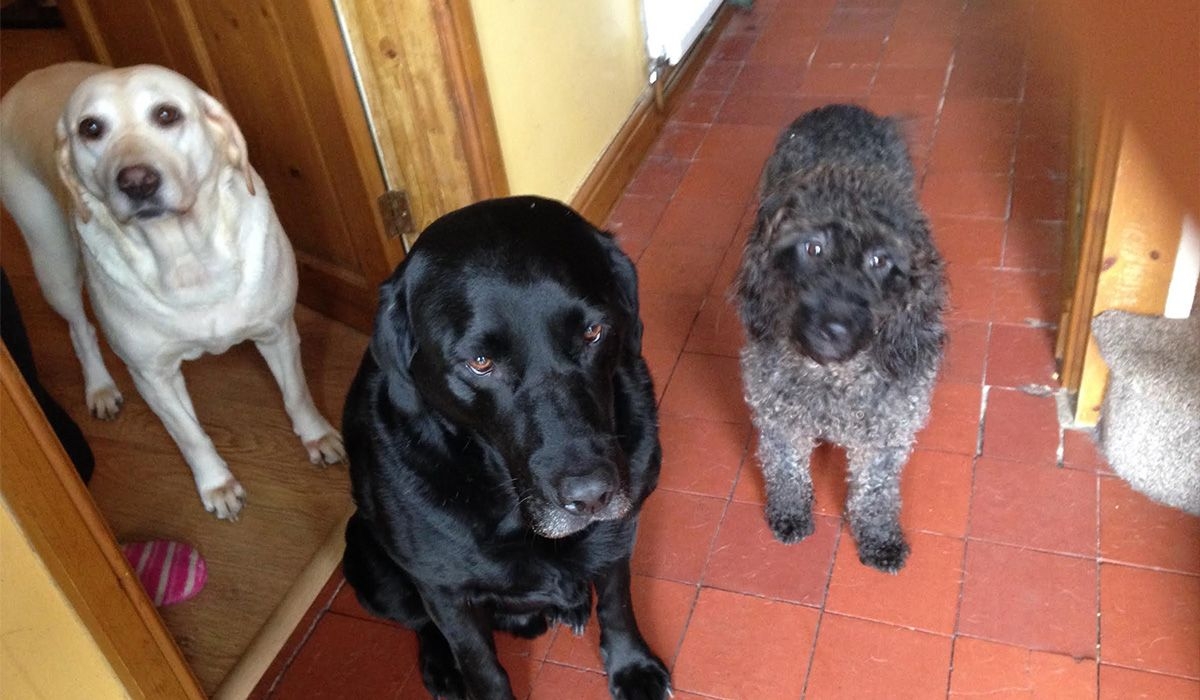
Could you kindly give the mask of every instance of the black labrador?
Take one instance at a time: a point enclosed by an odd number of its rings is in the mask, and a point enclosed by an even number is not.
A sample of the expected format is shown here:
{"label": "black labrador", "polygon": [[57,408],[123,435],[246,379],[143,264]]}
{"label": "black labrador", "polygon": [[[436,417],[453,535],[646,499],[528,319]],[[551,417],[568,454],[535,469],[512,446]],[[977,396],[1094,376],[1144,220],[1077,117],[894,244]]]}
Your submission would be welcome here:
{"label": "black labrador", "polygon": [[415,630],[420,641],[420,665],[426,687],[436,697],[484,700],[513,697],[509,681],[495,654],[494,629],[533,638],[560,622],[580,633],[590,616],[595,586],[602,653],[614,698],[659,700],[669,694],[669,672],[643,641],[632,612],[630,562],[640,506],[656,485],[661,459],[654,394],[642,351],[635,268],[612,239],[561,203],[531,196],[483,201],[448,214],[428,226],[406,260],[382,286],[374,334],[346,400],[343,425],[357,510],[347,526],[344,573],[365,609]]}

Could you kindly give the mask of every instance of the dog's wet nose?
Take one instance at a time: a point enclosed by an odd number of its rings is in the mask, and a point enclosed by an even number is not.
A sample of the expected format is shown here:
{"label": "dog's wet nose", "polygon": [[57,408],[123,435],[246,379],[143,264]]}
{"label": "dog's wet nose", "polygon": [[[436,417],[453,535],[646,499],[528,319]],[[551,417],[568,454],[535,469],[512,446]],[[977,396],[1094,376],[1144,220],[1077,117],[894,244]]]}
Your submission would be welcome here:
{"label": "dog's wet nose", "polygon": [[570,476],[563,479],[560,483],[558,489],[559,500],[564,510],[574,515],[585,516],[592,515],[604,509],[612,497],[612,488],[607,479],[597,476]]}
{"label": "dog's wet nose", "polygon": [[134,200],[143,200],[152,196],[158,191],[161,181],[160,173],[155,169],[146,165],[139,164],[121,168],[117,174],[117,183],[119,190]]}

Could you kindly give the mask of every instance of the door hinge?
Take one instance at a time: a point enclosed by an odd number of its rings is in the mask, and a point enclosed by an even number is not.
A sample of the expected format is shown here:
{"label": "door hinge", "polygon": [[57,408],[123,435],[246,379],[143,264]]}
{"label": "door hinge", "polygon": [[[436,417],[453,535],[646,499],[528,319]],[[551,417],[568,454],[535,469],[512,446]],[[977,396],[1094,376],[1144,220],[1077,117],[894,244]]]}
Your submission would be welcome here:
{"label": "door hinge", "polygon": [[383,221],[386,235],[390,238],[399,238],[403,240],[406,248],[410,245],[412,236],[416,231],[409,205],[407,192],[403,190],[387,190],[377,198]]}

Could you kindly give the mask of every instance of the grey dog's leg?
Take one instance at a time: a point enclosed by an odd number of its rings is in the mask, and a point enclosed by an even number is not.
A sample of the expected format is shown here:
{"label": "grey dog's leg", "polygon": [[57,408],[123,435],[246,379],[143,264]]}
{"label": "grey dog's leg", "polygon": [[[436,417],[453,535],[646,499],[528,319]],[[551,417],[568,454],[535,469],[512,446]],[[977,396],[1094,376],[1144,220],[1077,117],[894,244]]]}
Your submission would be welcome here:
{"label": "grey dog's leg", "polygon": [[812,518],[813,488],[809,465],[813,442],[810,438],[798,439],[793,436],[785,437],[769,427],[760,427],[758,454],[766,487],[767,497],[766,518],[775,538],[786,544],[798,542],[814,532],[814,526]]}
{"label": "grey dog's leg", "polygon": [[903,566],[910,550],[899,525],[900,500],[900,475],[908,456],[908,448],[854,449],[849,453],[849,492],[846,507],[852,533],[856,541],[860,562],[889,573],[897,573]]}

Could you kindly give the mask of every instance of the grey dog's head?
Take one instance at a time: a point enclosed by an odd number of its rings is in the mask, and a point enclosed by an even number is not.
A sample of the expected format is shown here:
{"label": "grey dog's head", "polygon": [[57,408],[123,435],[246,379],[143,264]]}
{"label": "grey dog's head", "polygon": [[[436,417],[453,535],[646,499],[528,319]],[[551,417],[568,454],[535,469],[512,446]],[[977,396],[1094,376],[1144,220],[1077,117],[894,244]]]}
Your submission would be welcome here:
{"label": "grey dog's head", "polygon": [[928,226],[907,183],[899,182],[886,170],[832,168],[815,168],[776,184],[764,197],[737,281],[743,320],[752,340],[786,339],[813,361],[823,364],[843,362],[868,349],[877,353],[888,368],[903,360],[890,356],[906,352],[878,338],[890,324],[916,322],[906,316],[940,309],[941,262],[934,250]]}

